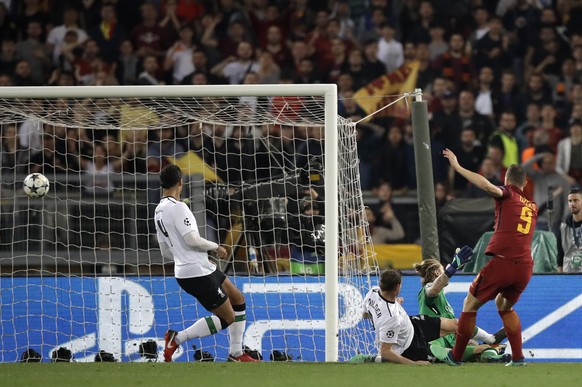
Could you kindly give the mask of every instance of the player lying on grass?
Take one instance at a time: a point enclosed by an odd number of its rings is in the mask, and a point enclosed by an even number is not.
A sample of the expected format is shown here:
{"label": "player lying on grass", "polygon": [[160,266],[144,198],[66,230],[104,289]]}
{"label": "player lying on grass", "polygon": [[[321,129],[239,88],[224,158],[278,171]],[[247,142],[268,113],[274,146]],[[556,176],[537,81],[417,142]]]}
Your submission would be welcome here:
{"label": "player lying on grass", "polygon": [[378,356],[371,356],[362,354],[354,356],[350,361],[355,363],[370,362],[390,362],[402,364],[429,364],[432,357],[429,351],[428,342],[456,331],[457,323],[455,319],[433,317],[421,315],[415,316],[409,316],[401,304],[403,300],[398,296],[401,289],[402,277],[399,271],[391,269],[382,273],[378,287],[373,287],[367,294],[364,301],[364,309],[363,316],[372,320],[376,333],[376,340],[380,346]]}
{"label": "player lying on grass", "polygon": [[[418,294],[419,314],[435,317],[455,318],[454,311],[447,299],[443,290],[448,284],[451,277],[464,265],[471,260],[472,250],[468,245],[458,249],[451,263],[445,269],[437,259],[428,259],[413,266],[421,278],[422,287]],[[473,340],[486,342],[484,344],[467,346],[463,356],[463,361],[473,361],[477,360],[491,362],[508,362],[511,358],[510,354],[498,353],[504,351],[505,346],[496,346],[493,351],[486,351],[487,359],[480,357],[485,350],[494,348],[490,344],[498,344],[506,337],[503,328],[493,335],[476,326]],[[436,345],[445,348],[453,348],[455,343],[455,334],[450,334],[430,342],[431,346]]]}
{"label": "player lying on grass", "polygon": [[179,200],[183,186],[181,168],[171,164],[160,171],[160,180],[164,195],[156,208],[154,217],[159,245],[164,258],[174,260],[174,274],[179,285],[184,291],[193,296],[209,311],[215,315],[199,319],[193,325],[181,331],[168,330],[165,335],[164,359],[167,363],[172,361],[172,356],[182,342],[192,339],[212,335],[228,327],[230,348],[229,361],[242,362],[257,362],[243,351],[243,337],[245,326],[245,300],[243,295],[236,287],[208,258],[208,251],[215,251],[220,258],[226,257],[226,250],[214,242],[202,238],[199,234],[195,218],[188,206]]}

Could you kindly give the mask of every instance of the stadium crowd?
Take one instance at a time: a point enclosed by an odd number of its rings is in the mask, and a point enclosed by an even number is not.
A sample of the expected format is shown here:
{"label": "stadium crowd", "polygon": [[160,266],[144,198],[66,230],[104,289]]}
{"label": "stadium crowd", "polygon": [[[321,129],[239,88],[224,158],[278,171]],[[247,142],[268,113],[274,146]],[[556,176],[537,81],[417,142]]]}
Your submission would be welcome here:
{"label": "stadium crowd", "polygon": [[[0,1],[0,86],[57,85],[123,85],[281,83],[337,83],[340,93],[339,112],[346,117],[360,118],[367,114],[352,99],[355,92],[375,79],[412,60],[420,63],[416,86],[422,89],[429,105],[434,170],[438,206],[455,196],[474,197],[482,194],[447,166],[441,155],[444,148],[454,149],[464,167],[482,174],[497,184],[503,182],[505,170],[512,163],[525,163],[530,181],[526,188],[540,204],[554,197],[558,224],[567,213],[567,194],[571,186],[582,184],[582,0],[439,0],[152,0],[90,0],[68,1],[43,0],[5,1]],[[185,136],[165,150],[162,143],[177,133],[164,132],[122,148],[117,137],[103,131],[86,132],[55,127],[40,135],[30,122],[2,127],[2,172],[30,163],[40,172],[52,167],[57,174],[66,165],[89,171],[107,165],[111,171],[146,172],[160,169],[160,156],[179,151],[224,147],[224,138],[214,138],[197,126],[178,130]],[[383,191],[400,196],[416,188],[411,122],[400,118],[374,117],[367,124],[358,126],[358,144],[362,189],[377,192],[380,205],[373,208],[379,231],[388,222],[393,235],[401,231]],[[66,159],[68,152],[53,152],[58,145],[88,159]],[[114,156],[123,156],[124,163],[103,161]],[[311,142],[321,142],[317,134],[307,135]],[[246,136],[239,130],[233,130],[231,136]],[[304,160],[311,156],[308,149],[301,155]],[[236,171],[224,169],[223,173],[238,175]]]}

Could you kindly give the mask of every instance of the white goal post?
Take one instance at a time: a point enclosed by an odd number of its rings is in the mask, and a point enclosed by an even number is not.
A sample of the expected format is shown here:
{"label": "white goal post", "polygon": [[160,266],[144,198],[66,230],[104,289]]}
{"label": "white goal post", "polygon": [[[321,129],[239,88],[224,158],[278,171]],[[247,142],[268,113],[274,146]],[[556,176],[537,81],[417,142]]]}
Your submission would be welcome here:
{"label": "white goal post", "polygon": [[[269,125],[324,126],[323,184],[325,195],[324,219],[325,229],[324,248],[325,264],[324,301],[325,325],[325,361],[345,360],[350,351],[354,354],[368,344],[351,332],[348,339],[358,341],[341,355],[338,342],[341,338],[340,325],[340,313],[359,313],[358,305],[353,305],[359,298],[350,298],[349,292],[341,293],[340,284],[342,276],[358,276],[362,283],[354,285],[362,292],[370,283],[370,276],[378,273],[372,250],[365,246],[371,244],[357,172],[357,158],[355,136],[355,125],[338,116],[338,98],[336,84],[293,84],[285,85],[152,86],[0,87],[0,124],[33,120],[45,125],[63,125],[69,128],[108,128],[113,125],[118,129],[126,129],[119,123],[90,121],[87,117],[94,116],[93,108],[81,102],[87,100],[102,101],[147,101],[143,105],[160,112],[161,118],[155,127],[189,124],[193,122],[230,125]],[[309,104],[303,112],[291,119],[282,113],[258,109],[248,115],[242,114],[240,105],[229,106],[226,113],[216,106],[214,110],[191,109],[191,103],[199,106],[204,99],[220,98],[225,101],[247,96],[256,97],[305,97]],[[343,319],[353,321],[347,325],[355,327],[361,316],[344,316]],[[340,139],[339,126],[350,133],[348,140]],[[152,123],[143,128],[130,121],[131,129],[152,129]],[[0,283],[12,274],[6,270],[1,270]],[[4,255],[0,263],[6,263],[8,258]],[[67,111],[66,118],[61,117],[62,111]],[[0,362],[4,361],[5,355],[0,354]],[[21,351],[27,348],[20,346],[16,349]],[[344,306],[340,309],[340,296]],[[115,349],[118,356],[122,349]],[[49,196],[59,194],[51,192]],[[244,109],[252,109],[245,105]]]}

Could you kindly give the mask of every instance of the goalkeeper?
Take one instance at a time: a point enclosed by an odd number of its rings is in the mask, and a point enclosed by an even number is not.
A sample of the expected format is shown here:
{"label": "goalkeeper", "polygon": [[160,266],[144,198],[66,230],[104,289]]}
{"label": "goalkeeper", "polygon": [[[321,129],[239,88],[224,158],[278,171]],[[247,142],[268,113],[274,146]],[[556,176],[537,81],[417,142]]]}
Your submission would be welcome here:
{"label": "goalkeeper", "polygon": [[[450,277],[454,275],[458,269],[471,260],[472,250],[469,246],[465,246],[457,251],[452,262],[444,269],[440,262],[434,259],[428,259],[414,265],[414,268],[421,277],[422,287],[418,295],[419,313],[425,315],[436,317],[455,318],[453,309],[442,290],[448,285]],[[485,342],[486,344],[468,346],[464,352],[463,361],[473,361],[479,359],[482,361],[495,362],[508,362],[511,358],[509,354],[498,354],[486,357],[488,359],[480,358],[480,354],[487,349],[493,348],[490,344],[497,344],[505,338],[505,331],[502,329],[493,335],[476,326],[472,339]],[[449,334],[430,342],[431,346],[434,345],[450,349],[454,347],[455,341],[455,334]],[[500,349],[505,347],[497,347]]]}
{"label": "goalkeeper", "polygon": [[183,186],[181,169],[175,165],[168,165],[160,173],[160,180],[164,195],[156,208],[154,218],[158,241],[163,257],[175,261],[174,274],[179,285],[184,291],[193,296],[213,315],[197,320],[193,325],[181,331],[168,330],[165,335],[164,358],[166,362],[172,362],[172,356],[182,342],[192,339],[212,335],[228,327],[230,348],[229,361],[242,362],[253,362],[257,361],[244,352],[242,343],[245,326],[245,299],[240,291],[208,258],[208,251],[213,251],[223,259],[227,253],[225,249],[214,242],[202,238],[199,234],[196,221],[190,209],[180,199]]}

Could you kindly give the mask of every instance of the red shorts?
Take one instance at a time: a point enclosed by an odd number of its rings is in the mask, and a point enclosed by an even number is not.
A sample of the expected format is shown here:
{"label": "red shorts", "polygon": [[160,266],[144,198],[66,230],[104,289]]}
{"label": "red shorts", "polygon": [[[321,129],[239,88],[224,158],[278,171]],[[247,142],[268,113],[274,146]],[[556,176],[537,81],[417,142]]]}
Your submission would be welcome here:
{"label": "red shorts", "polygon": [[505,258],[493,257],[481,270],[470,286],[470,293],[482,303],[485,303],[496,298],[499,293],[509,301],[515,304],[518,300],[530,281],[533,271],[533,260],[523,261],[518,261],[510,260]]}

